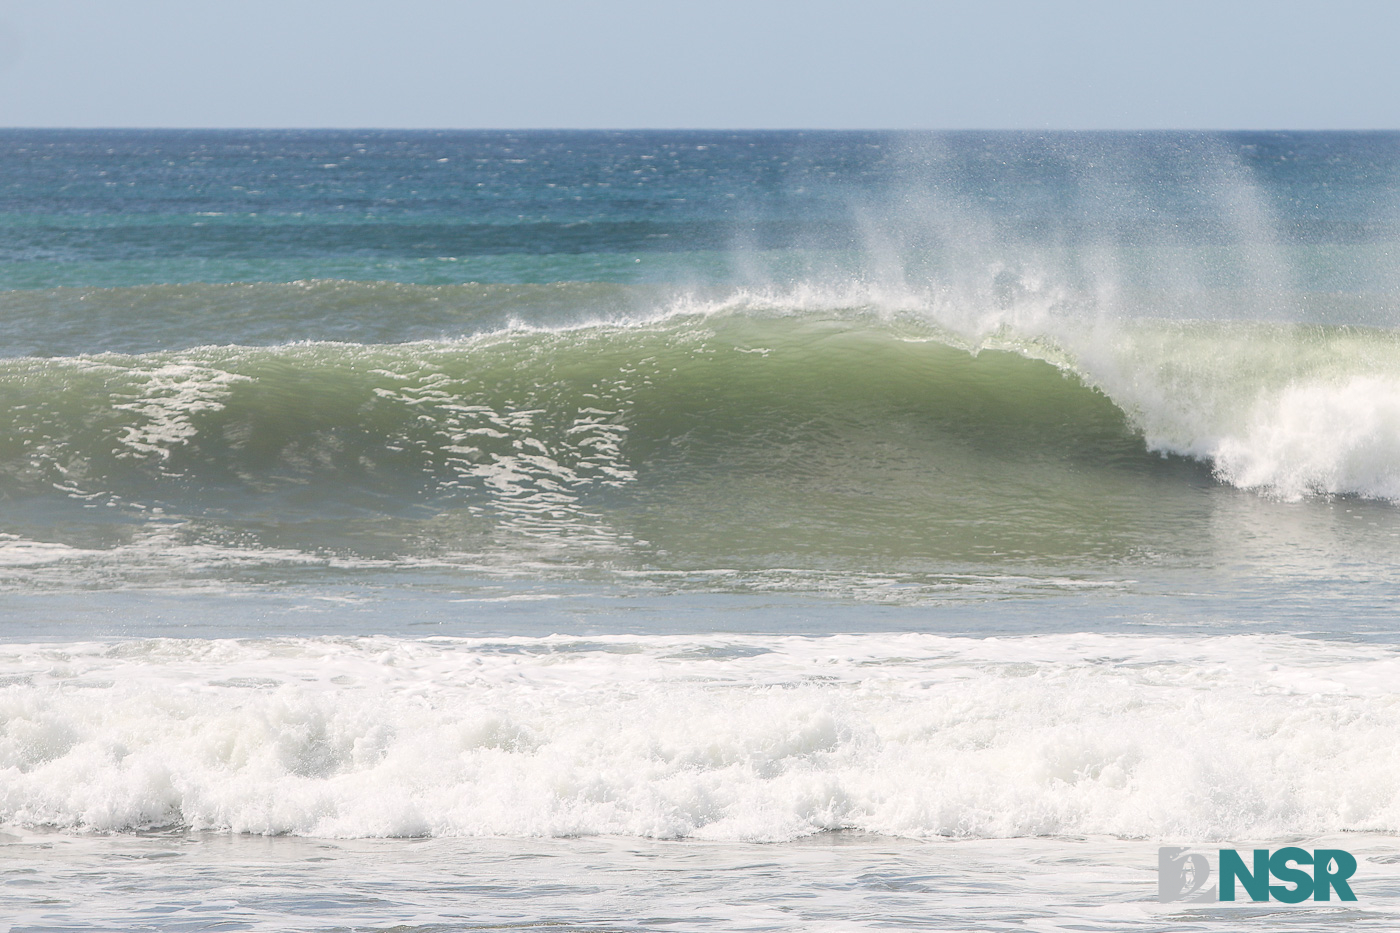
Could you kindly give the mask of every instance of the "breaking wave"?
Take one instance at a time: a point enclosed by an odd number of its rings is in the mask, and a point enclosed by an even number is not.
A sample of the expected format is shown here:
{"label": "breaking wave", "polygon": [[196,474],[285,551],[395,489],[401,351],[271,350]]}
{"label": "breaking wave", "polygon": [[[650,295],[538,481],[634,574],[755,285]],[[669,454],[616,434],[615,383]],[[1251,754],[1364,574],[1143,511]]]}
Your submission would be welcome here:
{"label": "breaking wave", "polygon": [[409,641],[391,639],[157,640],[114,644],[12,645],[0,649],[0,824],[112,832],[164,828],[326,836],[567,836],[600,834],[761,841],[846,829],[913,837],[999,837],[1089,832],[1139,838],[1256,839],[1347,831],[1399,832],[1393,650],[1267,635],[1188,639],[1079,635],[972,640],[913,634],[817,638],[757,636],[528,638]]}
{"label": "breaking wave", "polygon": [[[1003,309],[979,312],[944,295],[889,295],[859,289],[689,295],[650,305],[613,287],[504,287],[497,313],[528,319],[540,301],[557,322],[560,301],[578,304],[575,325],[495,324],[471,336],[383,343],[318,342],[180,347],[150,352],[14,358],[0,362],[0,492],[10,504],[6,566],[81,561],[114,546],[148,538],[189,547],[395,558],[632,569],[775,568],[948,571],[996,560],[1132,559],[1199,536],[1200,498],[1232,485],[1278,501],[1339,496],[1389,501],[1400,498],[1400,337],[1385,329],[1256,322],[1129,320],[1070,313],[1030,293]],[[321,299],[378,308],[365,319],[392,320],[396,304],[456,293],[400,285],[313,284]],[[300,285],[252,289],[290,307],[306,297]],[[122,290],[98,290],[86,298],[131,301]],[[484,286],[459,289],[476,308]]]}

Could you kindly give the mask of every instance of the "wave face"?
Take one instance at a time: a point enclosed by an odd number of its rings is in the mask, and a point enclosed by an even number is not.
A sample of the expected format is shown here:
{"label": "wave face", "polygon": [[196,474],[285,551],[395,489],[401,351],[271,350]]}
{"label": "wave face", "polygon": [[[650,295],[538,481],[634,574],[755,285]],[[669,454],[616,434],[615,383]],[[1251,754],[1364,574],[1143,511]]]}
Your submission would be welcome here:
{"label": "wave face", "polygon": [[83,133],[0,131],[0,158],[17,180],[0,220],[0,402],[1,589],[179,583],[206,576],[267,581],[403,568],[539,577],[847,593],[960,587],[975,579],[1106,582],[1138,578],[1143,568],[1331,578],[1360,566],[1382,579],[1400,513],[1400,357],[1395,340],[1399,215],[1394,134],[366,133]]}
{"label": "wave face", "polygon": [[0,824],[118,832],[161,827],[340,837],[437,835],[562,836],[605,834],[772,842],[837,828],[911,837],[996,837],[1091,833],[1150,839],[1239,840],[1356,831],[1399,833],[1393,649],[1260,636],[1183,640],[1086,635],[980,640],[918,635],[821,638],[742,636],[399,641],[387,638],[229,642],[157,639],[113,645],[11,645],[0,650],[7,678],[0,688]]}
{"label": "wave face", "polygon": [[[1400,497],[1400,343],[1391,331],[1286,324],[1094,320],[1018,306],[972,329],[933,299],[853,293],[737,293],[722,299],[674,298],[645,314],[615,311],[611,321],[550,328],[520,325],[461,339],[382,344],[312,342],[16,359],[0,362],[0,487],[14,518],[0,560],[34,582],[125,547],[135,564],[151,564],[152,544],[350,558],[610,570],[803,567],[917,572],[1019,562],[1067,565],[1201,556],[1199,538],[1218,508],[1222,483],[1277,501],[1345,495],[1386,502]],[[624,308],[645,296],[587,287],[499,290],[497,315],[572,299],[582,316],[599,313],[589,298]],[[328,282],[312,290],[344,307],[416,306],[434,295],[415,288]],[[275,306],[299,299],[301,285],[256,287]],[[129,304],[134,298],[118,290],[82,296]],[[482,292],[469,288],[456,299],[471,308]]]}

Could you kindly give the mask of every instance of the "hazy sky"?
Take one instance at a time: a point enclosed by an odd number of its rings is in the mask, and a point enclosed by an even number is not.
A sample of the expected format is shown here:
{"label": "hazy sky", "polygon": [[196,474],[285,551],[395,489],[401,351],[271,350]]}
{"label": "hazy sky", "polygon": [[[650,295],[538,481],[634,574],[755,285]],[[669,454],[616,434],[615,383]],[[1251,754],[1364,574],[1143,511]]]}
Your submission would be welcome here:
{"label": "hazy sky", "polygon": [[1115,128],[1400,128],[1400,3],[1163,0],[920,2],[906,0],[690,2],[675,0],[457,0],[0,0],[0,126],[280,127]]}

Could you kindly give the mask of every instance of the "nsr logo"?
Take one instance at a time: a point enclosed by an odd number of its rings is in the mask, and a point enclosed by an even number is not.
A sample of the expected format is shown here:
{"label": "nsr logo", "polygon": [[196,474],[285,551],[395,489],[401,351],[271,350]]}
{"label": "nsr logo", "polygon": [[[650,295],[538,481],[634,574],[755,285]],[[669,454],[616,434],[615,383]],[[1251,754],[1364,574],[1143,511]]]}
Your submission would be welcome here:
{"label": "nsr logo", "polygon": [[[1356,859],[1347,851],[1336,849],[1318,849],[1311,852],[1298,847],[1286,847],[1271,853],[1266,849],[1254,849],[1250,866],[1235,849],[1218,849],[1219,889],[1210,884],[1211,868],[1206,855],[1192,852],[1186,847],[1161,847],[1158,861],[1158,901],[1163,902],[1232,902],[1236,900],[1237,885],[1254,901],[1267,901],[1271,898],[1286,903],[1299,903],[1311,897],[1314,902],[1330,902],[1333,891],[1341,902],[1357,900],[1348,882],[1357,869]],[[1271,877],[1282,883],[1270,884]],[[1302,866],[1312,866],[1311,873]]]}

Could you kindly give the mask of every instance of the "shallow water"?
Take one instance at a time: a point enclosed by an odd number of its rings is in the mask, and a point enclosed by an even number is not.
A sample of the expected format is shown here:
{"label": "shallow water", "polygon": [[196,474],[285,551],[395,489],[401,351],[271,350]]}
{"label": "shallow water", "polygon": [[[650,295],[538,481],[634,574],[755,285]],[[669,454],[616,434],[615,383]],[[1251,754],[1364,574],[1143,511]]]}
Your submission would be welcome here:
{"label": "shallow water", "polygon": [[0,840],[5,857],[1,900],[16,930],[92,929],[120,918],[124,930],[466,931],[515,929],[621,931],[896,929],[1152,931],[1391,929],[1400,882],[1394,838],[1353,836],[1301,842],[1346,847],[1360,858],[1367,880],[1357,905],[1161,905],[1155,902],[1155,848],[1145,843],[1096,837],[919,842],[836,832],[785,844],[753,845],[606,837],[563,839],[316,840],[197,834],[85,837],[30,835]]}

